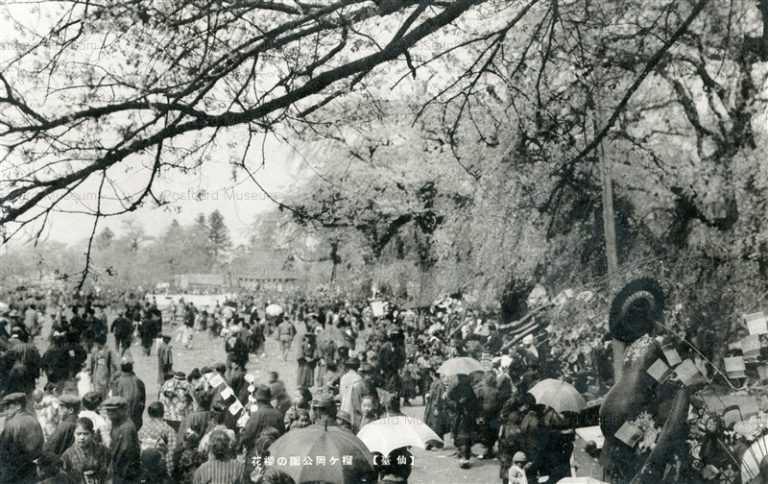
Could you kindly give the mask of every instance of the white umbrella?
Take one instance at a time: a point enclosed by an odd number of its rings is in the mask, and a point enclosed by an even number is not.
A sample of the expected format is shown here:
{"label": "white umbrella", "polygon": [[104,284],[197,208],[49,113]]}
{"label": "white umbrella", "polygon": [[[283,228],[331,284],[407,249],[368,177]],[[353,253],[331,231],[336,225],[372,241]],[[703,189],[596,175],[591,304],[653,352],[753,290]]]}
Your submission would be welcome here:
{"label": "white umbrella", "polygon": [[277,316],[282,314],[283,312],[283,308],[279,305],[275,304],[271,304],[266,307],[266,314],[270,316]]}
{"label": "white umbrella", "polygon": [[484,372],[485,370],[480,362],[470,357],[457,357],[444,361],[438,369],[438,374],[449,376],[461,374],[469,375],[475,372]]}
{"label": "white umbrella", "polygon": [[412,446],[424,449],[431,443],[443,444],[442,439],[428,426],[423,422],[415,418],[407,416],[393,416],[380,419],[363,426],[357,436],[371,452],[379,452],[384,455],[388,455],[391,451],[403,447]]}
{"label": "white umbrella", "polygon": [[544,405],[553,409],[558,413],[567,411],[578,413],[586,407],[586,402],[579,392],[569,383],[554,379],[546,379],[539,382],[530,389],[529,393],[535,397],[537,404]]}

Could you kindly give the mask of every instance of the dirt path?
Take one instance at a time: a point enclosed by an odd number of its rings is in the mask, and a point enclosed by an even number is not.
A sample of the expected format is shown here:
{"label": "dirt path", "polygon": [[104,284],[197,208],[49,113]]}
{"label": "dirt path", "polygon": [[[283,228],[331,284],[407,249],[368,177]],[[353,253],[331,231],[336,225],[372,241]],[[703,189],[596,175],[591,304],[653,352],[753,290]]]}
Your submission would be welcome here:
{"label": "dirt path", "polygon": [[[414,449],[415,459],[415,468],[409,480],[409,484],[438,484],[491,483],[499,482],[499,469],[497,460],[479,461],[474,458],[470,469],[460,469],[452,448],[428,452],[420,449]],[[174,370],[188,372],[195,367],[212,366],[219,362],[225,362],[224,343],[222,339],[213,339],[206,333],[195,334],[191,349],[185,349],[181,344],[174,341]],[[290,392],[296,388],[297,363],[295,358],[297,345],[301,340],[300,333],[294,340],[294,347],[286,363],[281,360],[279,352],[279,343],[269,337],[266,345],[267,355],[263,359],[252,356],[247,368],[248,372],[256,377],[257,381],[266,383],[269,371],[277,371]],[[147,393],[147,404],[157,399],[159,387],[157,380],[157,357],[154,348],[150,357],[144,356],[138,341],[131,348],[136,374],[145,382]],[[404,413],[420,419],[423,415],[423,406],[403,407]],[[167,334],[176,329],[169,326],[164,329]],[[114,349],[114,343],[110,334],[109,345]],[[41,351],[44,345],[38,340]],[[415,401],[421,403],[420,398]],[[46,329],[43,334],[48,334]]]}

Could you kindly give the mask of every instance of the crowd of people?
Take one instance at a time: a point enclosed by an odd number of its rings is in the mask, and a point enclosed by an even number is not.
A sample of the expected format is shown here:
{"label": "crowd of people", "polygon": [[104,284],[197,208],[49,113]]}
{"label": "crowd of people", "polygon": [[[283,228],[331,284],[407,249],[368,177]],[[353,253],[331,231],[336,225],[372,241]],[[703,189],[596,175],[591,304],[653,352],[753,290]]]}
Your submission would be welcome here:
{"label": "crowd of people", "polygon": [[[152,298],[117,293],[108,297],[88,297],[62,302],[62,298],[9,295],[10,304],[0,305],[0,391],[3,417],[0,421],[0,483],[66,482],[89,483],[202,483],[291,482],[287,475],[268,468],[269,446],[284,433],[314,425],[332,425],[356,433],[365,425],[383,417],[402,415],[401,408],[419,401],[425,406],[423,419],[441,438],[450,433],[461,467],[469,468],[473,457],[499,460],[501,482],[534,482],[546,475],[552,483],[570,474],[569,462],[574,436],[563,416],[536,402],[527,390],[548,373],[546,346],[537,345],[533,336],[511,341],[490,316],[467,310],[403,310],[393,305],[312,297],[283,298],[279,312],[268,312],[270,302],[249,295],[204,309],[182,300],[161,309]],[[279,342],[279,359],[288,360],[296,347],[297,378],[293,395],[274,371],[266,382],[258,382],[246,369],[252,357],[269,364],[264,345],[269,337]],[[178,369],[174,362],[175,342],[188,349],[206,332],[205,344],[223,344],[227,361],[208,367]],[[375,481],[407,483],[413,458],[407,447],[377,459]],[[158,395],[147,395],[145,382],[134,373],[133,343],[138,342],[143,354],[157,357]],[[467,375],[440,375],[438,369],[446,359],[468,355],[486,363],[485,371]],[[245,409],[244,419],[229,411],[232,402],[211,383],[217,374]]]}

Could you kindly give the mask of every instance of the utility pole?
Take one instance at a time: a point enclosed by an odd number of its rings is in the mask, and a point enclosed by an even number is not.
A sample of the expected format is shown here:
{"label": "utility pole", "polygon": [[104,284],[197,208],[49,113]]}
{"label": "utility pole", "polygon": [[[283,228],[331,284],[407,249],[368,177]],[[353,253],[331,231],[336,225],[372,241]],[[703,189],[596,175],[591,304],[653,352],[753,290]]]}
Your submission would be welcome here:
{"label": "utility pole", "polygon": [[[610,162],[605,155],[604,142],[600,141],[597,152],[600,162],[602,185],[602,206],[603,224],[607,262],[608,284],[609,293],[613,295],[617,285],[618,262],[615,227],[615,219],[612,178]],[[614,383],[621,376],[624,356],[625,346],[623,342],[613,339],[612,343],[614,376]],[[602,125],[602,113],[600,99],[601,92],[599,88],[599,82],[595,82],[597,90],[594,104],[595,108],[594,125],[595,136],[597,136]]]}
{"label": "utility pole", "polygon": [[[602,205],[605,245],[607,261],[608,283],[609,292],[613,294],[617,283],[618,263],[615,228],[615,218],[613,200],[613,191],[612,180],[609,162],[605,156],[604,148],[601,142],[599,148],[599,155],[601,159],[602,183]],[[625,348],[625,344],[613,338],[612,344],[613,354],[614,381],[618,380],[622,373],[623,360]]]}

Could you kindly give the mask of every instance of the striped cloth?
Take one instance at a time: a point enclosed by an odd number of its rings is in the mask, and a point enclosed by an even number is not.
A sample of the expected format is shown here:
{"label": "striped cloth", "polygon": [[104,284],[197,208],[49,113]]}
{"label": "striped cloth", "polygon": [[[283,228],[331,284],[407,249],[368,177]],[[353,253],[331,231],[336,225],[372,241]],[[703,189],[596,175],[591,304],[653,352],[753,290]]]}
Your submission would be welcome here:
{"label": "striped cloth", "polygon": [[244,475],[245,471],[244,464],[240,463],[235,460],[230,460],[224,461],[218,460],[211,456],[210,460],[200,466],[194,474],[193,480],[193,484],[237,484],[247,482]]}
{"label": "striped cloth", "polygon": [[522,341],[523,338],[528,335],[533,335],[537,341],[545,332],[547,327],[539,322],[543,318],[533,318],[532,320],[512,327],[507,330],[507,334],[516,342]]}

